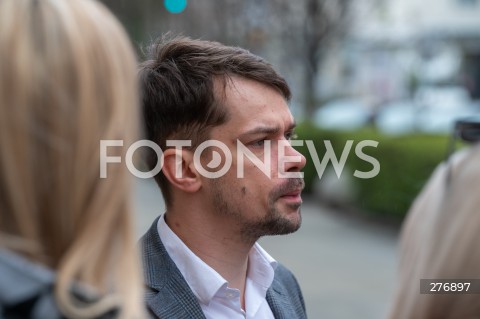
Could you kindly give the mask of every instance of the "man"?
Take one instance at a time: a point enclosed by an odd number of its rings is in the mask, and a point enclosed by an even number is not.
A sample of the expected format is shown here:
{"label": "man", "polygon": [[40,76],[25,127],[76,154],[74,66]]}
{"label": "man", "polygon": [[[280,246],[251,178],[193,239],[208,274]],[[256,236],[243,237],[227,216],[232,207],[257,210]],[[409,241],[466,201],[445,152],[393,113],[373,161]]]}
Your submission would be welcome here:
{"label": "man", "polygon": [[155,178],[161,189],[166,205],[166,212],[155,221],[150,229],[141,239],[147,291],[146,300],[150,313],[157,318],[289,318],[306,318],[304,302],[298,283],[292,274],[264,251],[256,242],[261,236],[292,233],[300,227],[301,190],[304,186],[300,171],[305,164],[305,158],[289,145],[295,125],[287,104],[291,94],[288,85],[267,62],[243,49],[225,46],[219,43],[181,38],[160,41],[153,46],[150,58],[141,65],[140,75],[147,138],[160,146],[163,157],[152,151],[147,161],[152,170],[160,163],[163,169]]}

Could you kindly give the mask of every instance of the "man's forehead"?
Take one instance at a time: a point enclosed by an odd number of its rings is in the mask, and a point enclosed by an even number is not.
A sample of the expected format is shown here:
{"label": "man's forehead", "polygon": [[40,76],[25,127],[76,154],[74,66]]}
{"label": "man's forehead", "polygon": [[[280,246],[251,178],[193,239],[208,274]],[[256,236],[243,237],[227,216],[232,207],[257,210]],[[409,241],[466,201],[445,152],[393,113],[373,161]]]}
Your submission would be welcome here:
{"label": "man's forehead", "polygon": [[255,109],[261,109],[270,106],[288,110],[288,105],[284,96],[276,88],[260,82],[236,76],[233,76],[228,79],[223,89],[223,102],[230,108],[238,108],[240,111],[252,108]]}
{"label": "man's forehead", "polygon": [[261,134],[272,134],[282,133],[286,131],[293,130],[296,126],[296,122],[287,107],[286,112],[267,112],[253,118],[248,119],[242,118],[237,118],[233,117],[230,119],[230,123],[226,123],[226,126],[237,131],[238,135],[242,137],[250,135]]}
{"label": "man's forehead", "polygon": [[224,81],[220,78],[215,79],[215,88],[216,96],[221,106],[227,108],[229,115],[229,120],[221,126],[225,128],[229,127],[242,134],[244,132],[261,127],[275,128],[278,130],[282,130],[286,129],[294,124],[294,120],[284,96],[276,89],[260,82],[237,76],[226,77]]}

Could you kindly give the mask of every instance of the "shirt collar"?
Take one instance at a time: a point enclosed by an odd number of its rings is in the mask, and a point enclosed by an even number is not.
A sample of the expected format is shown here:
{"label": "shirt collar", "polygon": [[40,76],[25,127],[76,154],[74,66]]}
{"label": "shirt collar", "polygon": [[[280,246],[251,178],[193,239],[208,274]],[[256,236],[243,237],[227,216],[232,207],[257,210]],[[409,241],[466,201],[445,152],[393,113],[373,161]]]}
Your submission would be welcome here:
{"label": "shirt collar", "polygon": [[272,257],[256,242],[249,254],[249,261],[248,272],[247,277],[260,286],[265,289],[265,294],[267,289],[271,286],[274,276],[274,272],[277,266],[277,261]]}
{"label": "shirt collar", "polygon": [[[157,228],[160,238],[172,260],[173,260],[195,295],[201,303],[208,305],[217,293],[228,286],[228,282],[217,272],[191,251],[166,223],[163,214],[158,221]],[[273,282],[274,272],[277,266],[277,261],[273,258],[256,242],[249,253],[248,270],[247,278],[260,287],[265,298],[266,292]]]}
{"label": "shirt collar", "polygon": [[170,228],[165,221],[164,216],[161,216],[158,221],[157,228],[160,238],[172,260],[173,260],[195,295],[201,303],[208,305],[217,292],[228,285],[227,281],[219,274],[215,270],[209,266],[190,250],[183,242]]}
{"label": "shirt collar", "polygon": [[255,317],[265,300],[267,292],[271,285],[274,279],[275,268],[277,267],[277,263],[257,242],[252,248],[249,254],[248,274],[247,274],[245,299],[247,316],[253,318]]}

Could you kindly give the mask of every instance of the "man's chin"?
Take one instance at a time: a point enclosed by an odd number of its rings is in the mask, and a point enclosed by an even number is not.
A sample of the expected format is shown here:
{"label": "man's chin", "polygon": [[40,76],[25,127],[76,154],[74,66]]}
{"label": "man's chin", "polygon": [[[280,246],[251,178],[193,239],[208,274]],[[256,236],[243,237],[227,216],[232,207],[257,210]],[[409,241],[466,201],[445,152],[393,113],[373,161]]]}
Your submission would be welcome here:
{"label": "man's chin", "polygon": [[272,235],[281,235],[288,234],[292,233],[296,231],[300,228],[302,220],[300,208],[298,207],[295,209],[290,209],[283,217],[276,220],[276,226],[271,228],[275,231]]}
{"label": "man's chin", "polygon": [[301,209],[302,201],[288,201],[278,200],[277,203],[276,208],[278,212],[281,212],[281,217],[289,219],[295,218],[296,215],[299,219],[301,216]]}
{"label": "man's chin", "polygon": [[295,214],[290,214],[290,216],[285,216],[274,219],[267,221],[263,221],[263,223],[258,223],[254,226],[252,225],[242,231],[243,235],[247,235],[247,238],[253,238],[257,239],[264,236],[283,235],[289,234],[295,232],[300,228],[301,222],[301,216],[299,211]]}

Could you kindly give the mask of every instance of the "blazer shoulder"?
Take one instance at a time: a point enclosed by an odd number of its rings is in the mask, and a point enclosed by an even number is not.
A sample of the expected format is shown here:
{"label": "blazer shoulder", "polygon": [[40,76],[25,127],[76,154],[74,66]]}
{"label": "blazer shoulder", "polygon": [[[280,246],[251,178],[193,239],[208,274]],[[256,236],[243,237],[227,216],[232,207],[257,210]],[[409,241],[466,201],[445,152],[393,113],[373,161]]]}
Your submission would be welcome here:
{"label": "blazer shoulder", "polygon": [[275,271],[275,275],[274,280],[276,280],[289,287],[290,288],[295,288],[299,290],[300,290],[299,284],[298,284],[297,280],[292,272],[282,264],[278,263],[276,268]]}
{"label": "blazer shoulder", "polygon": [[138,242],[138,244],[141,255],[143,269],[143,273],[146,286],[149,288],[157,291],[164,286],[168,278],[168,274],[171,273],[175,266],[173,262],[170,258],[158,234],[157,229],[158,218],[156,218],[147,232],[142,236]]}
{"label": "blazer shoulder", "polygon": [[301,289],[296,278],[292,272],[284,266],[278,262],[275,272],[274,280],[271,287],[275,292],[276,296],[282,296],[286,303],[290,305],[291,309],[294,310],[296,317],[294,318],[307,318],[305,304]]}

